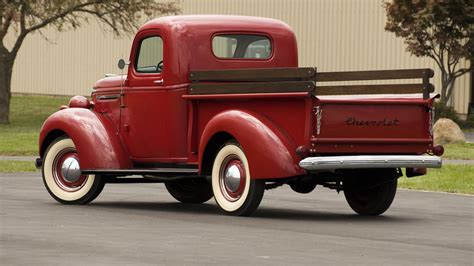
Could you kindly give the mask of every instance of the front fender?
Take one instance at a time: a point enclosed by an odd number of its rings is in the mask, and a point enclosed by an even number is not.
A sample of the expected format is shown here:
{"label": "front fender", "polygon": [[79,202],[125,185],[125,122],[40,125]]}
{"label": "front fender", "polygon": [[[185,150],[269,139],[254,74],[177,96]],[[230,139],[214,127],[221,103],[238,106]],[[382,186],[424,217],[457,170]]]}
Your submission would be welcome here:
{"label": "front fender", "polygon": [[255,179],[274,178],[281,178],[295,176],[305,174],[305,170],[301,169],[298,164],[299,160],[294,142],[276,125],[266,118],[255,113],[237,110],[232,110],[220,113],[211,119],[207,124],[201,137],[199,151],[199,162],[202,166],[204,152],[207,145],[212,137],[216,134],[221,132],[225,132],[233,136],[241,145],[248,159],[251,177]]}
{"label": "front fender", "polygon": [[122,143],[116,133],[115,128],[110,121],[101,118],[95,113],[88,109],[80,108],[68,108],[59,111],[51,115],[44,123],[41,130],[39,142],[40,153],[40,157],[43,157],[48,145],[51,142],[52,132],[62,131],[72,139],[77,149],[81,167],[81,169],[115,169],[132,168],[132,163]]}

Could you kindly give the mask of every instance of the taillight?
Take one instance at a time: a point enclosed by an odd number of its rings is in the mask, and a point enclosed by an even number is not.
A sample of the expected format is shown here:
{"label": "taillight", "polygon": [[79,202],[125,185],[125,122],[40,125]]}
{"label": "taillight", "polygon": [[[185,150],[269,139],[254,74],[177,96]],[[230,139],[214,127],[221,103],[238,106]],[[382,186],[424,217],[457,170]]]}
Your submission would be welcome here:
{"label": "taillight", "polygon": [[433,147],[432,151],[434,155],[439,156],[443,155],[444,153],[444,147],[441,145],[437,145]]}

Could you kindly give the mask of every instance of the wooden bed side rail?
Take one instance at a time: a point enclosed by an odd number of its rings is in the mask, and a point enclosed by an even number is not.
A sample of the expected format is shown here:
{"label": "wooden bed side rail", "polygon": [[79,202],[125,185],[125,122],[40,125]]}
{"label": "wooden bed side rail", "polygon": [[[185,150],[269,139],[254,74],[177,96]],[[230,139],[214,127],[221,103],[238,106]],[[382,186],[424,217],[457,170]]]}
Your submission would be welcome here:
{"label": "wooden bed side rail", "polygon": [[400,94],[421,93],[425,94],[425,90],[428,94],[427,99],[429,98],[429,93],[434,92],[434,87],[431,83],[426,87],[422,84],[379,84],[377,85],[351,85],[329,86],[316,86],[315,90],[314,95],[352,95],[375,94]]}
{"label": "wooden bed side rail", "polygon": [[245,69],[214,70],[194,71],[191,72],[189,78],[191,82],[254,82],[277,81],[304,81],[313,80],[316,74],[316,68],[310,67],[299,68],[295,67],[293,68],[267,68]]}
{"label": "wooden bed side rail", "polygon": [[192,95],[219,94],[242,94],[255,93],[253,94],[262,93],[279,93],[302,92],[307,92],[308,96],[315,91],[315,83],[312,81],[278,81],[276,82],[250,82],[228,83],[191,83],[189,87],[189,94]]}
{"label": "wooden bed side rail", "polygon": [[398,70],[387,70],[365,71],[333,72],[322,72],[316,73],[315,78],[316,82],[329,82],[352,81],[371,80],[416,79],[421,79],[421,83],[417,84],[401,84],[379,85],[360,85],[338,86],[317,86],[315,94],[318,95],[330,95],[353,94],[393,94],[416,93],[423,93],[423,99],[429,99],[430,93],[434,92],[434,86],[429,81],[434,75],[434,71],[431,69],[400,69]]}
{"label": "wooden bed side rail", "polygon": [[429,69],[408,69],[386,70],[355,71],[339,72],[317,72],[317,69],[313,67],[304,67],[300,68],[295,67],[291,68],[266,68],[244,69],[211,70],[197,71],[191,71],[189,79],[193,82],[241,82],[264,81],[284,81],[313,80],[318,82],[339,81],[381,80],[394,79],[402,79],[431,78],[434,74],[433,70]]}
{"label": "wooden bed side rail", "polygon": [[386,70],[364,71],[335,72],[320,72],[316,73],[315,80],[318,82],[350,81],[371,80],[403,79],[415,79],[419,78],[423,79],[426,78],[428,79],[434,77],[434,71],[430,69],[399,69],[397,70]]}
{"label": "wooden bed side rail", "polygon": [[[217,70],[193,71],[190,74],[191,85],[189,90],[190,94],[208,94],[251,93],[276,93],[309,91],[315,89],[311,92],[315,95],[371,94],[390,94],[423,93],[423,99],[428,99],[430,93],[435,91],[433,85],[429,83],[429,79],[435,74],[432,69],[411,69],[389,70],[361,71],[337,72],[317,72],[316,68],[310,67],[298,68],[272,68]],[[319,82],[333,82],[370,80],[417,79],[421,79],[421,83],[415,84],[393,84],[371,85],[350,85],[328,86],[319,86]]]}
{"label": "wooden bed side rail", "polygon": [[189,95],[233,94],[248,94],[273,93],[273,94],[306,92],[308,97],[314,92],[315,86],[314,77],[316,73],[316,68],[306,67],[308,68],[269,68],[247,69],[214,70],[194,71],[191,72],[189,78],[191,82],[189,89]]}

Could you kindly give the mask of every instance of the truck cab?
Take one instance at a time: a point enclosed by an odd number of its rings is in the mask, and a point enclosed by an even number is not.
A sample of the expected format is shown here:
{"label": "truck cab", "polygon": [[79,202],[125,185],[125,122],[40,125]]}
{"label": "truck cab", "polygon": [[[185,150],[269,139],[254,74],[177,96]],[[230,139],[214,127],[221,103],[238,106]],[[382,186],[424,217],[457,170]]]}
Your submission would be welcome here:
{"label": "truck cab", "polygon": [[[397,179],[405,167],[407,175],[416,176],[426,172],[426,168],[440,167],[442,147],[433,145],[432,126],[432,104],[435,98],[429,79],[434,73],[428,69],[352,72],[320,72],[314,67],[298,68],[297,44],[294,32],[287,24],[274,19],[250,17],[206,15],[202,16],[175,16],[158,18],[143,25],[135,36],[125,73],[96,81],[90,100],[80,96],[73,97],[68,106],[50,116],[41,129],[38,165],[42,167],[44,183],[54,199],[67,204],[85,204],[98,196],[105,183],[163,182],[173,197],[182,202],[202,203],[214,197],[218,205],[226,214],[249,215],[258,207],[265,190],[288,184],[296,192],[309,193],[318,185],[344,191],[351,207],[360,214],[377,215],[383,213],[390,205],[395,195]],[[409,84],[319,86],[325,82],[343,82],[356,80],[414,79],[421,78],[421,83]],[[137,174],[144,178],[129,178]]]}

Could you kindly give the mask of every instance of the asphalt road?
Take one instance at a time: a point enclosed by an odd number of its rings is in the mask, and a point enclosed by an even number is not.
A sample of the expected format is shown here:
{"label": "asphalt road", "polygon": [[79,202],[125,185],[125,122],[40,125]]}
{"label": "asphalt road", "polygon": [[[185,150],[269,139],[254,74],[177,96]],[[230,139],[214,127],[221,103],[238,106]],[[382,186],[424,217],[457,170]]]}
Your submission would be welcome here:
{"label": "asphalt road", "polygon": [[97,200],[87,206],[67,206],[56,203],[47,193],[38,174],[0,174],[0,265],[26,265],[161,264],[208,264],[231,265],[260,264],[276,265],[315,264],[457,264],[472,265],[474,261],[474,197],[441,193],[431,193],[399,190],[393,205],[385,215],[378,217],[361,217],[354,214],[347,205],[342,194],[318,187],[313,193],[306,195],[294,193],[287,187],[267,191],[263,201],[254,217],[246,218],[221,215],[213,200],[201,205],[186,205],[175,202],[161,184],[119,184],[107,185]]}

